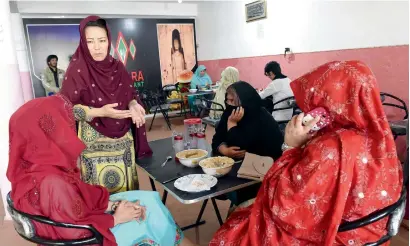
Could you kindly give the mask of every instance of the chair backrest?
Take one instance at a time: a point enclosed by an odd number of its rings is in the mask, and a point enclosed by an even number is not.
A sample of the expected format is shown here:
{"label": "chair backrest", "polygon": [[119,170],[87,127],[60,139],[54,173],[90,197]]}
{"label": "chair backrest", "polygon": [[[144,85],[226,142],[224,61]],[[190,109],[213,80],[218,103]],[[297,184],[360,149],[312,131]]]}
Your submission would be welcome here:
{"label": "chair backrest", "polygon": [[[13,221],[14,227],[18,234],[25,239],[31,242],[41,245],[88,245],[97,244],[102,245],[103,239],[102,235],[94,228],[90,226],[86,225],[76,225],[72,224],[53,221],[47,218],[42,216],[32,215],[25,213],[16,209],[9,193],[7,196],[7,209],[11,216]],[[33,222],[45,224],[58,227],[79,229],[86,230],[90,231],[92,235],[91,237],[73,240],[54,240],[40,237],[36,233],[35,227]]]}
{"label": "chair backrest", "polygon": [[[404,119],[408,119],[408,115],[409,115],[407,106],[405,102],[401,99],[395,96],[388,93],[382,92],[380,93],[380,97],[383,106],[388,106],[396,108],[403,110],[404,116],[403,120]],[[388,101],[390,102],[387,102]]]}
{"label": "chair backrest", "polygon": [[[224,110],[224,106],[218,103],[211,100],[206,99],[204,98],[200,98],[200,105],[199,103],[198,107],[212,111],[218,111],[223,112]],[[215,107],[212,107],[213,106]]]}
{"label": "chair backrest", "polygon": [[[285,98],[273,103],[273,112],[278,111],[287,110],[292,109],[292,117],[301,113],[302,112],[296,103],[294,96],[289,97]],[[288,124],[286,123],[290,121],[290,118],[289,120],[283,121],[278,122],[278,124]],[[276,107],[275,106],[277,105],[282,103],[287,105],[286,106]]]}
{"label": "chair backrest", "polygon": [[142,101],[147,112],[149,112],[149,111],[152,107],[160,105],[165,104],[165,102],[162,96],[158,93],[153,92],[151,91],[145,90],[140,93],[141,102]]}
{"label": "chair backrest", "polygon": [[387,230],[387,234],[382,237],[381,239],[376,242],[370,243],[365,245],[381,245],[389,240],[398,233],[405,213],[406,208],[408,183],[409,151],[407,147],[407,157],[403,169],[403,183],[401,195],[398,201],[397,201],[391,205],[384,208],[376,211],[364,217],[354,221],[346,222],[340,225],[338,231],[341,232],[347,231],[362,227],[371,224],[380,220],[386,217],[389,217],[386,230]]}
{"label": "chair backrest", "polygon": [[223,112],[224,110],[224,109],[223,105],[220,104],[211,100],[206,99],[201,97],[201,98],[198,99],[199,101],[200,102],[195,105],[200,109],[200,117],[204,117],[203,116],[211,111]]}
{"label": "chair backrest", "polygon": [[178,91],[178,84],[174,84],[176,85],[166,85],[162,87],[162,91],[164,95],[166,98],[170,96],[173,91],[179,92]]}

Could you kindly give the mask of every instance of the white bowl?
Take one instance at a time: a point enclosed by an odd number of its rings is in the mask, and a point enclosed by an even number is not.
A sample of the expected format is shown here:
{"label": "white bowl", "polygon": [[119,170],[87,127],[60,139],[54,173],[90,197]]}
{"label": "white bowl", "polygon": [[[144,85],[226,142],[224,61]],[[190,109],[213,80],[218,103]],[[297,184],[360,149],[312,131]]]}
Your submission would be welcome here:
{"label": "white bowl", "polygon": [[211,159],[216,157],[211,157],[201,161],[199,164],[204,172],[204,173],[218,178],[224,176],[229,173],[232,169],[235,163],[233,159],[232,161],[232,164],[229,164],[222,167],[217,167],[213,168],[205,167],[203,165],[205,160]]}
{"label": "white bowl", "polygon": [[189,89],[189,92],[191,93],[195,93],[199,90],[195,89]]}
{"label": "white bowl", "polygon": [[[176,156],[181,164],[188,167],[197,167],[202,160],[208,157],[208,152],[204,150],[200,149],[192,149],[188,150],[185,150],[177,153]],[[187,152],[191,152],[189,151],[198,151],[203,152],[203,155],[199,156],[201,157],[191,158],[184,158],[180,156]]]}

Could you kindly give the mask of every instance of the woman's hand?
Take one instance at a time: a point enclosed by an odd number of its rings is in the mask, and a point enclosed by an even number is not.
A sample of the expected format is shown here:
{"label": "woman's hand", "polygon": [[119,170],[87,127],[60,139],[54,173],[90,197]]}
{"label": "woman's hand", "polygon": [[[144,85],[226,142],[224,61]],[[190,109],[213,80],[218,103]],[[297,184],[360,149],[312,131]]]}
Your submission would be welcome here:
{"label": "woman's hand", "polygon": [[284,142],[290,147],[295,147],[295,148],[303,146],[309,139],[312,136],[309,133],[313,126],[320,121],[320,116],[317,116],[314,120],[310,121],[305,127],[302,123],[304,115],[304,113],[294,116],[291,120],[287,125],[285,131],[285,137]]}
{"label": "woman's hand", "polygon": [[125,223],[140,218],[142,213],[142,209],[136,209],[136,207],[131,203],[127,201],[121,201],[115,211],[114,216],[113,214],[114,220],[114,224],[115,226],[119,224]]}
{"label": "woman's hand", "polygon": [[145,109],[138,103],[134,100],[129,104],[129,106],[132,117],[131,117],[134,124],[136,124],[137,128],[138,128],[145,124]]}
{"label": "woman's hand", "polygon": [[223,144],[218,149],[218,150],[222,155],[233,158],[237,159],[241,159],[245,157],[246,151],[244,150],[240,150],[240,148],[238,147],[233,146],[231,147],[227,147],[227,146]]}
{"label": "woman's hand", "polygon": [[116,119],[122,119],[129,118],[132,116],[130,110],[118,110],[114,108],[118,106],[118,103],[113,103],[115,104],[109,104],[105,105],[99,109],[100,111],[99,116],[95,116],[98,117],[106,117]]}
{"label": "woman's hand", "polygon": [[238,107],[238,108],[234,110],[231,114],[228,119],[228,127],[227,125],[228,130],[235,126],[237,126],[237,123],[243,118],[244,114],[244,109],[242,107]]}

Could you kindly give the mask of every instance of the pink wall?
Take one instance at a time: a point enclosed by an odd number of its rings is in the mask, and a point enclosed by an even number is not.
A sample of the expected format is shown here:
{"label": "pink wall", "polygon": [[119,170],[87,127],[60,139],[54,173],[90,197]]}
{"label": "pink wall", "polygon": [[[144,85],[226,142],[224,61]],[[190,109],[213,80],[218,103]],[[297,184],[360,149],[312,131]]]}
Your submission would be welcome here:
{"label": "pink wall", "polygon": [[206,66],[209,74],[214,81],[219,80],[222,70],[228,66],[235,66],[240,72],[240,79],[251,83],[254,87],[259,88],[266,86],[270,81],[264,74],[264,67],[267,62],[274,60],[280,63],[282,68],[283,73],[290,77],[291,79],[295,79],[314,68],[329,61],[340,60],[361,60],[370,66],[378,79],[379,86],[381,91],[390,93],[403,99],[408,103],[409,93],[409,45],[395,46],[333,51],[295,54],[295,60],[290,63],[281,55],[228,59],[201,61],[199,63]]}
{"label": "pink wall", "polygon": [[28,72],[20,72],[20,81],[22,85],[24,100],[26,102],[32,99],[33,99],[33,91],[32,84],[30,76],[30,72],[26,71]]}
{"label": "pink wall", "polygon": [[[408,104],[409,98],[409,45],[394,46],[333,51],[295,54],[295,60],[290,63],[281,55],[228,59],[201,61],[199,63],[206,66],[209,74],[214,81],[219,80],[222,70],[228,66],[234,66],[240,71],[240,79],[251,83],[254,87],[259,88],[265,87],[270,81],[264,74],[264,67],[267,62],[274,60],[280,63],[282,68],[283,73],[290,77],[291,79],[295,79],[314,68],[329,61],[340,60],[361,60],[370,66],[377,78],[381,91],[392,94],[401,98]],[[400,111],[394,110],[390,108],[386,108],[386,113],[389,119],[398,119],[403,117]],[[404,138],[397,141],[398,151],[401,154],[405,146]]]}

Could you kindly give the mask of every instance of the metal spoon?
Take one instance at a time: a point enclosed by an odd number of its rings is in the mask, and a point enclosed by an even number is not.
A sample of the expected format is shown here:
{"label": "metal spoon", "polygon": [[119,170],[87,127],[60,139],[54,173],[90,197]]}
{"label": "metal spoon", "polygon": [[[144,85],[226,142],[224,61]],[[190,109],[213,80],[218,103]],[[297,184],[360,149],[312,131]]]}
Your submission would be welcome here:
{"label": "metal spoon", "polygon": [[173,159],[172,158],[171,156],[168,156],[164,162],[161,166],[162,167],[164,167],[166,164],[168,162]]}

